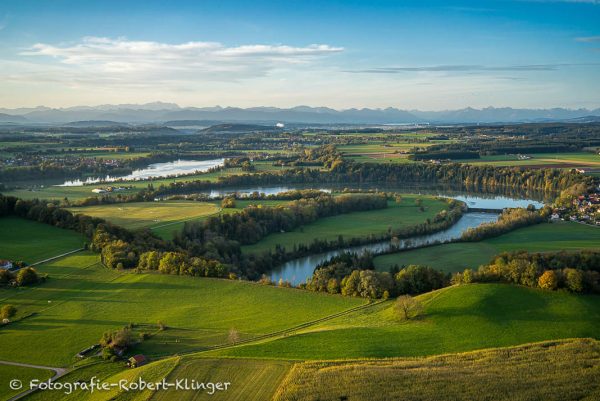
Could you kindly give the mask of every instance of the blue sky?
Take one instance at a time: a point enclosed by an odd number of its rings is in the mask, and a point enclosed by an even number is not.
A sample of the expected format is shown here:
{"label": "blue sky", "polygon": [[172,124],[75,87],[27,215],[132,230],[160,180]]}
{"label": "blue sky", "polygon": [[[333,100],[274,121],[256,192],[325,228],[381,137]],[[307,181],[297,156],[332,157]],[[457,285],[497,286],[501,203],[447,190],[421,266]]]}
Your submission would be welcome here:
{"label": "blue sky", "polygon": [[434,110],[467,107],[600,107],[600,1],[355,1],[188,1],[54,1],[3,0],[0,5],[0,107],[36,106],[41,104],[56,107],[110,103],[141,103],[161,100],[188,106],[272,106],[387,107]]}

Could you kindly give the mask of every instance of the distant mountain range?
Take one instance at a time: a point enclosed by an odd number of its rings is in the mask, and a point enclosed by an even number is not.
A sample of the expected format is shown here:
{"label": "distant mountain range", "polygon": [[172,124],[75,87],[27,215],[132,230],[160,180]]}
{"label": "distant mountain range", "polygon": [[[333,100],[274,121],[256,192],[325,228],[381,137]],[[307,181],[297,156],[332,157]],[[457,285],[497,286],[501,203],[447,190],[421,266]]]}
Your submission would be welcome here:
{"label": "distant mountain range", "polygon": [[484,123],[545,122],[570,120],[574,122],[597,121],[600,116],[600,110],[554,108],[550,109],[522,109],[489,107],[481,109],[468,108],[456,110],[438,111],[402,110],[394,108],[378,109],[355,109],[337,110],[325,107],[298,106],[291,108],[259,107],[248,108],[222,107],[218,106],[201,108],[191,107],[182,108],[173,103],[154,102],[140,105],[131,104],[88,106],[80,106],[65,108],[50,108],[42,106],[34,108],[0,109],[0,122],[64,124],[75,121],[98,121],[105,125],[109,123],[163,123],[168,122],[176,125],[178,121],[194,122],[199,121],[249,123],[266,123],[271,124],[279,122],[289,123],[324,124],[393,124],[429,123],[436,124]]}

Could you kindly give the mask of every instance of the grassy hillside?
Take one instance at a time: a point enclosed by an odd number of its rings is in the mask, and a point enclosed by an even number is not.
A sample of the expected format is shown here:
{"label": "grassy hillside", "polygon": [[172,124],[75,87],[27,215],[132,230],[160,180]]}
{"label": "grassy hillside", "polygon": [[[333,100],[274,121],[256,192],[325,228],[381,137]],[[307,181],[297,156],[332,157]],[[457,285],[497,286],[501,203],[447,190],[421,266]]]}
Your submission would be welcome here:
{"label": "grassy hillside", "polygon": [[151,399],[153,401],[163,401],[178,400],[182,401],[202,399],[209,399],[219,401],[257,401],[270,400],[292,364],[286,361],[229,359],[192,359],[188,358],[183,360],[168,377],[169,381],[186,378],[194,378],[201,382],[230,382],[231,384],[226,391],[217,392],[211,396],[193,391],[176,391],[172,389],[155,393]]}
{"label": "grassy hillside", "polygon": [[385,255],[376,257],[374,261],[377,269],[386,272],[392,265],[424,264],[448,272],[462,271],[466,268],[476,268],[482,264],[488,263],[493,256],[504,251],[511,251],[526,250],[536,252],[564,250],[590,249],[591,248],[600,249],[600,228],[569,222],[559,222],[541,224],[520,229],[510,232],[501,236],[478,242],[448,244]]}
{"label": "grassy hillside", "polygon": [[421,358],[336,362],[312,362],[295,365],[276,394],[275,401],[310,401],[314,400],[331,401],[343,399],[380,401],[391,400],[415,401],[423,400],[452,401],[456,400],[487,401],[540,400],[553,401],[600,400],[600,342],[592,340],[573,340],[533,344],[519,347],[487,350],[468,353]]}
{"label": "grassy hillside", "polygon": [[600,296],[574,295],[562,292],[550,292],[522,287],[498,284],[475,284],[448,288],[419,296],[424,305],[424,317],[408,322],[399,322],[391,301],[332,320],[289,337],[253,345],[242,346],[220,351],[220,355],[244,357],[254,357],[258,356],[289,359],[323,359],[407,356],[421,356],[452,352],[461,352],[485,348],[516,345],[531,342],[563,338],[584,337],[600,338]]}
{"label": "grassy hillside", "polygon": [[29,220],[23,219],[16,217],[2,217],[0,220],[0,259],[23,260],[30,264],[83,247],[83,237],[74,231],[59,228]]}
{"label": "grassy hillside", "polygon": [[[313,223],[289,232],[272,234],[255,244],[242,247],[243,252],[254,253],[260,253],[279,245],[291,250],[294,244],[310,244],[313,239],[318,239],[331,241],[336,240],[341,235],[345,238],[366,237],[370,235],[380,235],[386,233],[389,228],[397,228],[406,227],[424,222],[427,218],[431,218],[443,209],[447,209],[447,203],[442,200],[415,195],[402,195],[403,200],[400,204],[390,201],[385,209],[349,213],[320,219]],[[417,198],[423,199],[423,205],[426,210],[422,213],[414,203]]]}
{"label": "grassy hillside", "polygon": [[[0,360],[7,360],[57,366],[68,364],[77,352],[97,342],[104,331],[120,328],[129,323],[138,323],[137,332],[157,333],[137,350],[152,355],[171,354],[188,350],[199,350],[211,345],[226,343],[229,330],[234,327],[244,339],[290,327],[363,304],[363,300],[260,285],[247,282],[155,274],[118,273],[99,265],[97,255],[80,253],[39,267],[39,271],[50,274],[47,282],[34,287],[18,289],[0,289],[0,304],[10,303],[18,307],[17,319],[35,312],[33,316],[14,322],[0,330],[0,341],[12,347],[0,347]],[[168,330],[157,332],[158,320],[168,326]]]}

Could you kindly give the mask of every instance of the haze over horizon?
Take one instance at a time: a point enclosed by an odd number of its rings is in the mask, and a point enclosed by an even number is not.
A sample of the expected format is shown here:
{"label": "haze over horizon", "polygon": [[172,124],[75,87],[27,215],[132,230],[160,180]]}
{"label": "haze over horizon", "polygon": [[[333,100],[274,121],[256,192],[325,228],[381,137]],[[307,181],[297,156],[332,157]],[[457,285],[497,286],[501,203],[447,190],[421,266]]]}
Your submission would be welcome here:
{"label": "haze over horizon", "polygon": [[600,107],[600,1],[495,0],[475,3],[467,1],[410,1],[401,3],[390,1],[324,2],[308,1],[302,3],[258,1],[250,5],[241,1],[207,2],[178,1],[167,4],[155,1],[101,2],[56,1],[51,3],[26,0],[4,2],[0,7],[0,108],[36,107],[42,105],[55,108],[86,105],[137,104],[160,101],[178,104],[182,107],[271,107],[287,108],[304,105],[337,109],[372,108],[431,111],[489,107],[595,109]]}

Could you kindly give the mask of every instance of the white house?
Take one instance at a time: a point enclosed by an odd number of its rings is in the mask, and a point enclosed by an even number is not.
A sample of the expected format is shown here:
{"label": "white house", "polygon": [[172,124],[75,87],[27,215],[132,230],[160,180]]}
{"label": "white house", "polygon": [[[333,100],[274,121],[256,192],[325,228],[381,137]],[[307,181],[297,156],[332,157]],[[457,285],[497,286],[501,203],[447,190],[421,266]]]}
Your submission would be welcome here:
{"label": "white house", "polygon": [[7,260],[1,260],[0,258],[0,269],[2,269],[9,270],[13,268],[13,264],[11,261]]}

